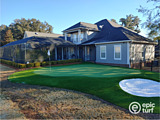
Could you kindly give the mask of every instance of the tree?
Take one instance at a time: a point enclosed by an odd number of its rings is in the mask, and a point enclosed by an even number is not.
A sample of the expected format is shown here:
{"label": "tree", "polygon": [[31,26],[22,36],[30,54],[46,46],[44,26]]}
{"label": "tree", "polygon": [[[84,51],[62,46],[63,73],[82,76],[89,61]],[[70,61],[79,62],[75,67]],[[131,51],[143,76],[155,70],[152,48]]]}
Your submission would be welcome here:
{"label": "tree", "polygon": [[14,40],[13,41],[13,36],[11,30],[9,30],[11,29],[7,30],[4,37],[5,41],[9,43],[9,42],[13,42]]}
{"label": "tree", "polygon": [[111,21],[117,23],[115,19],[111,19]]}
{"label": "tree", "polygon": [[4,38],[5,34],[8,29],[8,27],[7,26],[2,24],[0,27],[0,46],[1,46],[5,44],[4,40],[5,42]]}
{"label": "tree", "polygon": [[146,22],[143,23],[143,26],[149,30],[149,34],[148,32],[149,37],[153,38],[155,40],[160,40],[160,0],[147,0],[147,3],[152,2],[154,2],[154,7],[149,9],[141,6],[140,7],[138,10],[138,12],[140,12],[145,16],[147,16]]}
{"label": "tree", "polygon": [[129,29],[136,31],[138,34],[140,32],[139,25],[139,24],[141,20],[137,17],[139,16],[133,16],[131,13],[130,15],[126,15],[126,18],[120,18],[120,21],[118,22],[121,22],[121,25],[128,28]]}
{"label": "tree", "polygon": [[13,37],[12,33],[10,29],[8,29],[5,34],[4,36],[4,40],[2,41],[1,42],[2,45],[6,45],[5,44],[15,41],[13,39]]}
{"label": "tree", "polygon": [[2,43],[6,43],[2,41],[5,41],[5,37],[4,39],[5,33],[8,32],[6,31],[10,29],[13,34],[13,38],[14,40],[18,40],[23,39],[24,33],[26,31],[42,32],[52,33],[53,29],[54,28],[45,21],[46,22],[42,22],[33,18],[32,19],[27,19],[23,18],[19,19],[15,19],[14,22],[9,25],[10,26],[2,25],[0,27],[0,34],[1,38],[0,41],[2,46]]}

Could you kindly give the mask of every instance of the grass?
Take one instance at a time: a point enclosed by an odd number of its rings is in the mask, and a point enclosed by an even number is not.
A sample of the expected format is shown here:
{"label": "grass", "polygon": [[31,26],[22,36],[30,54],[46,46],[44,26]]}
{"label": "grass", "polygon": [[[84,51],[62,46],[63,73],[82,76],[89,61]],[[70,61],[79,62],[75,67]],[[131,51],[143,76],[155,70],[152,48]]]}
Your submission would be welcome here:
{"label": "grass", "polygon": [[160,113],[159,102],[159,97],[140,97],[129,94],[123,91],[119,86],[119,82],[124,79],[131,78],[142,78],[151,79],[157,81],[159,81],[159,73],[146,71],[142,70],[128,69],[130,68],[114,67],[101,65],[93,64],[88,64],[83,63],[83,64],[72,65],[60,66],[52,67],[50,70],[50,67],[38,68],[22,71],[12,74],[9,78],[10,81],[14,82],[30,84],[35,85],[39,85],[55,87],[69,89],[79,91],[97,96],[116,105],[120,106],[124,108],[128,109],[129,104],[134,101],[141,103],[139,104],[146,103],[151,103],[149,102],[155,103],[154,113]]}

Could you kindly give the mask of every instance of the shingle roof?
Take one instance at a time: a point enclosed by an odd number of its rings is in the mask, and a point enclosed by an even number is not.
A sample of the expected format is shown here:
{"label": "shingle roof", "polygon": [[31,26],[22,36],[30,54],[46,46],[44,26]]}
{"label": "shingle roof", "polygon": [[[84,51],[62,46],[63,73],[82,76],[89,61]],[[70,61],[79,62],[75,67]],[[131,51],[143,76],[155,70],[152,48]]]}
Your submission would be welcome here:
{"label": "shingle roof", "polygon": [[50,37],[31,37],[27,38],[16,41],[9,43],[1,47],[6,47],[20,44],[29,43],[30,43],[31,47],[32,48],[36,48],[44,46],[47,46],[53,44],[56,46],[71,46],[76,44],[73,44],[73,43],[69,41],[65,41],[63,37],[58,37],[60,38],[54,37],[56,38]]}
{"label": "shingle roof", "polygon": [[48,33],[37,32],[25,31],[25,32],[27,35],[27,37],[31,37],[35,36],[42,37],[57,37],[64,36],[62,34]]}
{"label": "shingle roof", "polygon": [[96,23],[95,23],[100,31],[98,32],[97,33],[94,37],[87,41],[82,44],[92,44],[104,42],[118,41],[122,41],[123,39],[123,41],[127,40],[142,41],[153,42],[153,41],[140,35],[134,31],[127,28],[123,27],[122,26],[118,24],[113,22],[106,19],[100,21]]}
{"label": "shingle roof", "polygon": [[79,27],[86,29],[98,31],[98,28],[96,24],[92,24],[83,22],[80,22],[64,30],[63,32],[66,31],[78,28],[81,28]]}

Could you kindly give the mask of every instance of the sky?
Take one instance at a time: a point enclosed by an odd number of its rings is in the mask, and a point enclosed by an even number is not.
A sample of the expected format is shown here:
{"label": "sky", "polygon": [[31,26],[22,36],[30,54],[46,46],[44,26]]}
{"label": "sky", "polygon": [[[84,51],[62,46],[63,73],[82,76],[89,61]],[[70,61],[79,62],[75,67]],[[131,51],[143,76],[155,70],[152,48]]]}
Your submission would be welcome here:
{"label": "sky", "polygon": [[[14,19],[19,19],[23,18],[28,19],[34,18],[39,20],[42,22],[46,21],[47,22],[54,27],[53,32],[55,33],[62,34],[62,31],[67,28],[79,22],[85,22],[94,24],[95,23],[103,19],[115,19],[118,23],[120,18],[126,18],[126,15],[132,14],[139,17],[141,21],[141,23],[145,22],[146,18],[143,14],[138,12],[138,10],[137,10],[140,6],[141,5],[148,8],[152,8],[152,4],[145,2],[148,0],[0,0],[0,25],[3,24],[8,25],[12,23],[13,23]],[[141,35],[146,36],[147,32],[144,28],[141,28]]]}

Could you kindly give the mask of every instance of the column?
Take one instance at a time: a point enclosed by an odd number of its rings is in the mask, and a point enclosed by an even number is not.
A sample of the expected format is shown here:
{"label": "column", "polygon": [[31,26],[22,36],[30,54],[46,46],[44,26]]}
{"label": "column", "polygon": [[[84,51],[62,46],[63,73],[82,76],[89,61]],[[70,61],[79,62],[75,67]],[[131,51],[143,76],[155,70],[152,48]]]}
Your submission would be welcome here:
{"label": "column", "polygon": [[81,31],[82,30],[78,29],[78,43],[81,43]]}
{"label": "column", "polygon": [[77,47],[77,57],[79,60],[79,47]]}
{"label": "column", "polygon": [[62,61],[63,59],[63,46],[62,48]]}
{"label": "column", "polygon": [[67,33],[65,31],[65,39],[67,42]]}
{"label": "column", "polygon": [[55,46],[55,60],[57,60],[57,48]]}
{"label": "column", "polygon": [[85,32],[85,37],[86,41],[88,39],[88,35],[86,30]]}
{"label": "column", "polygon": [[85,51],[84,55],[85,57],[84,59],[86,62],[87,58],[86,60],[87,55],[86,57],[87,47],[85,45]]}
{"label": "column", "polygon": [[70,59],[70,48],[68,46],[68,59]]}

